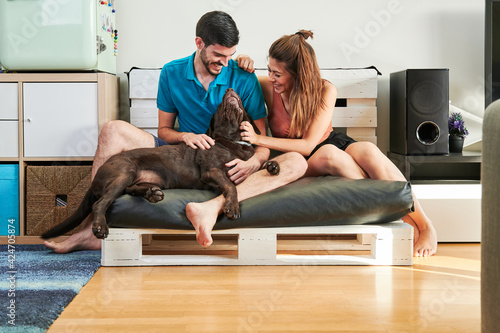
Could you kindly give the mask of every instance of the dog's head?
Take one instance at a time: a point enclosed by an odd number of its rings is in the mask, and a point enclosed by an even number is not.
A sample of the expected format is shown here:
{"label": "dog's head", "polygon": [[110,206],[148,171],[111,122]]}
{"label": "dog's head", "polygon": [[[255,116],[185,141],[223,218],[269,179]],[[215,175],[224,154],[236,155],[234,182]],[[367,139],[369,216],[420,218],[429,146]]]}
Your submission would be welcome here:
{"label": "dog's head", "polygon": [[225,93],[222,101],[213,117],[212,117],[210,125],[206,134],[212,137],[223,137],[235,141],[241,141],[241,133],[240,126],[241,122],[246,121],[251,123],[256,133],[260,134],[259,130],[256,126],[254,122],[244,109],[239,95],[232,89],[228,88]]}

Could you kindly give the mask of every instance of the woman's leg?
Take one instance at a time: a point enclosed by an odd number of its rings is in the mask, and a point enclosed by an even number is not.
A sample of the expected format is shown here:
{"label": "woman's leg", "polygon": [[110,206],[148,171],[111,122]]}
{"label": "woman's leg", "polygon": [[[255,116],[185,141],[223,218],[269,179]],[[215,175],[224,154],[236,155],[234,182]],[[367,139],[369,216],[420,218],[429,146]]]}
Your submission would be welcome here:
{"label": "woman's leg", "polygon": [[304,177],[310,177],[328,175],[337,176],[354,179],[359,179],[368,178],[367,174],[356,162],[350,155],[335,146],[330,144],[326,144],[317,150],[308,160],[308,168]]}
{"label": "woman's leg", "polygon": [[[396,166],[373,144],[369,142],[356,142],[347,147],[346,153],[350,155],[361,168],[368,174],[369,178],[375,179],[401,181],[406,181],[406,179]],[[415,227],[414,248],[414,256],[430,256],[435,254],[437,249],[437,235],[430,219],[425,214],[417,198],[413,195],[414,199],[415,211],[403,218],[403,221]]]}

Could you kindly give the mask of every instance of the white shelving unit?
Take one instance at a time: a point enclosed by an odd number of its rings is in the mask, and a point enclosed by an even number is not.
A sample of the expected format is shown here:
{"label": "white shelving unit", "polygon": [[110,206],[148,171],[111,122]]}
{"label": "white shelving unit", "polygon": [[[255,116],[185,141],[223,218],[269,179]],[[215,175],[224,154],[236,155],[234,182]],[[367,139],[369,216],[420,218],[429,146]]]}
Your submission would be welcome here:
{"label": "white shelving unit", "polygon": [[[107,73],[81,72],[83,73],[4,73],[0,74],[0,158],[0,167],[19,166],[19,193],[12,193],[12,197],[19,200],[19,221],[16,221],[19,237],[16,241],[20,244],[34,241],[35,237],[26,236],[26,188],[25,179],[27,165],[50,165],[91,164],[96,150],[98,134],[103,125],[109,120],[118,119],[119,101],[118,77]],[[1,232],[0,242],[6,243],[5,233]]]}

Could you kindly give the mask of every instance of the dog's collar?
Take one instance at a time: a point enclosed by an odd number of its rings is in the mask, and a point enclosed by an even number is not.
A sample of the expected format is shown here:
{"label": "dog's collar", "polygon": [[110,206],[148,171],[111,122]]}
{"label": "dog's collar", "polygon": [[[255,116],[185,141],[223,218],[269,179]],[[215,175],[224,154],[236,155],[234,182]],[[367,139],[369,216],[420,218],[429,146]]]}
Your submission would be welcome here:
{"label": "dog's collar", "polygon": [[235,141],[233,142],[237,143],[241,145],[252,146],[252,144],[248,142],[244,141]]}

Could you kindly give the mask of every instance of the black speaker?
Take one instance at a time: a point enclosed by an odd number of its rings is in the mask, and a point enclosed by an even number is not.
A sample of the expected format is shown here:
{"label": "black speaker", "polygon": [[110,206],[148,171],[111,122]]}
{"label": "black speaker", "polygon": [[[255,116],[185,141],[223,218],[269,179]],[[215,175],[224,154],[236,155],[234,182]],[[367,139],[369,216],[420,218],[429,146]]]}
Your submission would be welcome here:
{"label": "black speaker", "polygon": [[406,155],[423,155],[448,154],[448,126],[449,104],[449,69],[408,69],[390,74],[390,152]]}

